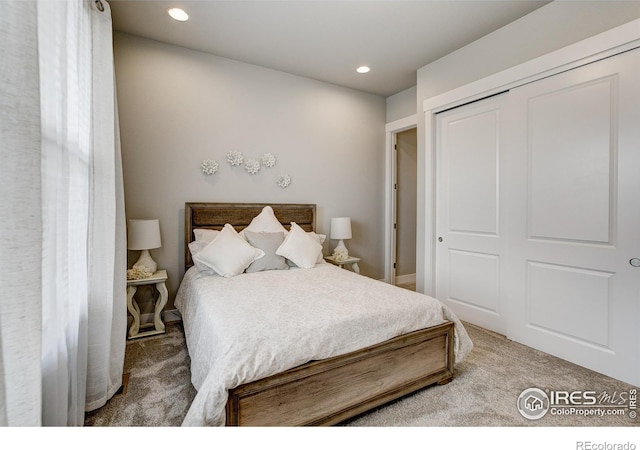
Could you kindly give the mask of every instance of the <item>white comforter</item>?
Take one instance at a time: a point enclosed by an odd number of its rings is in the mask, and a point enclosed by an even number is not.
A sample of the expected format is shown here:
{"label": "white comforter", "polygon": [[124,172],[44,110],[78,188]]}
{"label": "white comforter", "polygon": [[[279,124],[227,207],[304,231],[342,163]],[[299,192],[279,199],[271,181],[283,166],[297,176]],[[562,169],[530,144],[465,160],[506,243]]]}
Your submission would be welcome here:
{"label": "white comforter", "polygon": [[467,333],[452,311],[436,299],[365,277],[323,262],[312,269],[295,269],[244,274],[230,278],[203,275],[193,267],[186,273],[177,295],[175,303],[182,315],[191,362],[192,383],[198,391],[182,426],[224,425],[228,389],[298,366],[312,360],[325,359],[379,343],[402,334],[442,323],[447,320],[455,322],[455,348],[456,362],[461,361],[473,347]]}

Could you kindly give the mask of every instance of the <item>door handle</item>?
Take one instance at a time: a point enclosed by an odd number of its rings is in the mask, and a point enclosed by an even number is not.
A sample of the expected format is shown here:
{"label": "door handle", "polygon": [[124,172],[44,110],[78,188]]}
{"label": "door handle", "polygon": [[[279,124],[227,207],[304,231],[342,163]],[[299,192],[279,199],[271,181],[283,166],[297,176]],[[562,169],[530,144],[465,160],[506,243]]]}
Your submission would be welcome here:
{"label": "door handle", "polygon": [[[443,242],[443,238],[442,237],[438,237],[438,242]],[[637,261],[640,263],[640,260]]]}
{"label": "door handle", "polygon": [[636,267],[640,267],[640,258],[631,258],[629,262],[631,266]]}

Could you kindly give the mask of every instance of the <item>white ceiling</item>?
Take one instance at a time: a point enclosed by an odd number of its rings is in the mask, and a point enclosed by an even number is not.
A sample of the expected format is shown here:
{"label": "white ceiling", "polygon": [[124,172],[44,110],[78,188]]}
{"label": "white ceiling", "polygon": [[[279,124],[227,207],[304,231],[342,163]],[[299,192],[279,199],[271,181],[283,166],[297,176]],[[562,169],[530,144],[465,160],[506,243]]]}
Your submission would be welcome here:
{"label": "white ceiling", "polygon": [[[115,30],[236,60],[368,92],[386,97],[416,85],[417,69],[525,15],[549,2],[521,0],[412,0],[349,0],[337,1],[325,0],[199,1],[109,0]],[[165,13],[172,6],[182,7],[191,16],[188,22],[176,22]],[[372,71],[365,75],[357,74],[355,68],[363,64],[369,65]]]}

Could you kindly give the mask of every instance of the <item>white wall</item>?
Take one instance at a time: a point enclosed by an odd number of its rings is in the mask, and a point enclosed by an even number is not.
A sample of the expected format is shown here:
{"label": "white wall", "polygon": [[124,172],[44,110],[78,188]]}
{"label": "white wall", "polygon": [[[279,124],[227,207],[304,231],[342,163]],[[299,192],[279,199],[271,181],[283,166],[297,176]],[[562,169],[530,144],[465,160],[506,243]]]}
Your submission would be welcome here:
{"label": "white wall", "polygon": [[416,85],[387,98],[386,101],[387,110],[386,117],[387,124],[388,123],[410,116],[415,115],[417,110],[417,106],[416,102],[417,98],[417,90]]}
{"label": "white wall", "polygon": [[[127,218],[159,218],[161,227],[162,248],[151,251],[154,259],[169,272],[170,308],[183,273],[184,202],[203,202],[317,203],[317,231],[328,235],[331,216],[352,216],[353,239],[346,242],[351,254],[362,257],[361,268],[363,274],[379,279],[384,276],[384,216],[385,98],[280,72],[117,32],[114,39],[116,75],[121,131]],[[276,167],[251,175],[226,163],[225,156],[230,149],[238,149],[248,157],[259,157],[267,151],[279,158]],[[217,159],[221,171],[208,177],[201,173],[200,163],[207,158]],[[284,173],[291,174],[292,183],[286,190],[276,186],[276,176]],[[325,254],[333,250],[336,242],[327,240]],[[134,263],[138,252],[131,252],[129,264]]]}
{"label": "white wall", "polygon": [[[640,1],[555,1],[436,61],[419,69],[417,75],[418,135],[418,149],[417,164],[419,168],[425,168],[425,130],[422,106],[424,100],[435,96],[517,65],[628,22],[640,17]],[[419,199],[417,211],[417,262],[416,266],[417,290],[424,292],[424,272],[430,269],[424,255],[426,229],[431,226],[430,219],[425,219],[425,210],[424,201]],[[424,170],[419,170],[417,184],[419,192],[425,192],[427,177]]]}

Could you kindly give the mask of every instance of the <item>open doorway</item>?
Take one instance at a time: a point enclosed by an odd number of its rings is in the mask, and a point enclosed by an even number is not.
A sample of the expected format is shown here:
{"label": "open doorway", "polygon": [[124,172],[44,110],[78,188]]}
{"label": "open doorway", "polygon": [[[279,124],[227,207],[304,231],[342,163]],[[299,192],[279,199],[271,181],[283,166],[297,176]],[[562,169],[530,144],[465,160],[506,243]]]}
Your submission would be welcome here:
{"label": "open doorway", "polygon": [[410,128],[396,134],[396,256],[395,284],[415,291],[416,275],[416,244],[417,202],[417,128]]}
{"label": "open doorway", "polygon": [[385,129],[386,133],[386,181],[385,216],[385,282],[415,289],[416,272],[417,174],[417,116],[413,115],[387,124]]}

